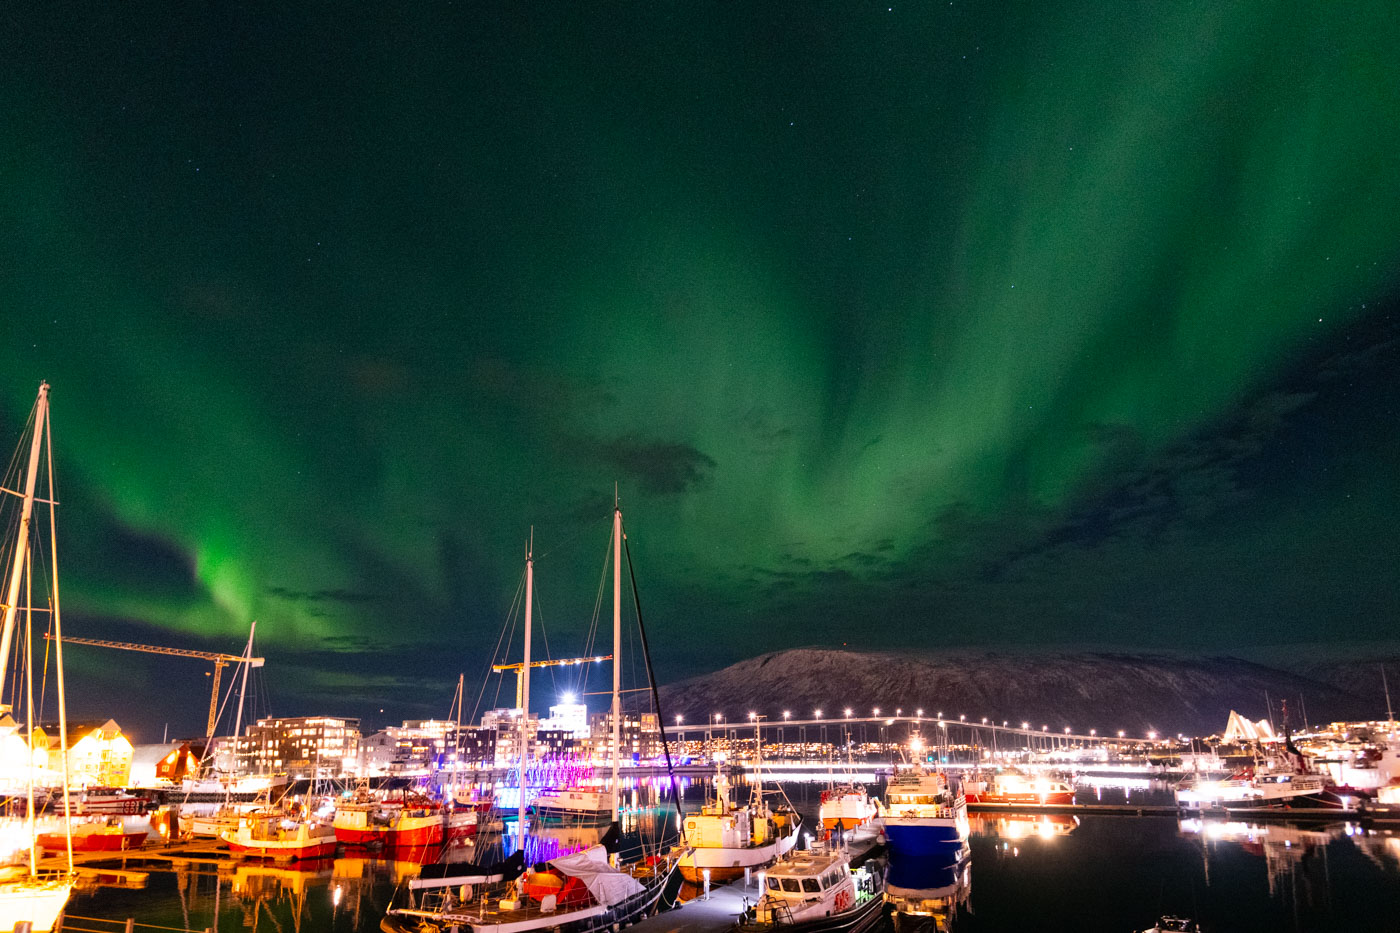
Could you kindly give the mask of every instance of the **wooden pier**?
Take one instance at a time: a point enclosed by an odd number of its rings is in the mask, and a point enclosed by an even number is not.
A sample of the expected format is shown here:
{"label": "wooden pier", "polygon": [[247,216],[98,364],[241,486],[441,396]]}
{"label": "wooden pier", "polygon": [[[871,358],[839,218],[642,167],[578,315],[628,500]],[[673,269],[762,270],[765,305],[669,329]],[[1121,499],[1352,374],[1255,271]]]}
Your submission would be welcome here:
{"label": "wooden pier", "polygon": [[1311,822],[1350,822],[1384,824],[1400,824],[1400,808],[1339,809],[1318,807],[1308,808],[1186,808],[1169,804],[1021,804],[977,803],[968,805],[969,812],[990,813],[1142,816],[1262,821]]}

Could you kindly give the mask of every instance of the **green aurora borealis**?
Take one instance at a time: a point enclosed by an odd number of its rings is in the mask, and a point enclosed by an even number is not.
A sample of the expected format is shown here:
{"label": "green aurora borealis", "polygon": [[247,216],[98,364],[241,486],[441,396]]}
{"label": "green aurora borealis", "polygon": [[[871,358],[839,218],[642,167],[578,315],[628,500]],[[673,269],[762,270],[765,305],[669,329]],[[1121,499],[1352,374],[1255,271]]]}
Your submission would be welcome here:
{"label": "green aurora borealis", "polygon": [[[256,617],[275,712],[409,717],[444,713],[457,671],[480,672],[514,591],[526,533],[536,527],[542,609],[556,655],[579,645],[593,604],[614,480],[619,485],[663,676],[674,677],[785,646],[1088,645],[1242,651],[1261,645],[1392,640],[1400,591],[1395,548],[1400,180],[1400,12],[1395,4],[967,3],[924,4],[273,5],[116,7],[71,2],[13,9],[3,38],[0,425],[15,439],[41,377],[52,382],[60,478],[64,586],[72,634],[236,651]],[[151,686],[200,674],[74,652],[101,701],[131,677]]]}

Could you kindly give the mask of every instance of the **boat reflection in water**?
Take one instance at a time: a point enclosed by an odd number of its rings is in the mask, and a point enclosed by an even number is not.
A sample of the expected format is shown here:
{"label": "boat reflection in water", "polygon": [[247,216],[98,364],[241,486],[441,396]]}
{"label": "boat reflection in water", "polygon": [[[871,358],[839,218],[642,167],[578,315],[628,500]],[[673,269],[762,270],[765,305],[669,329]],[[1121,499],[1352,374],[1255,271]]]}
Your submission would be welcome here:
{"label": "boat reflection in water", "polygon": [[289,916],[293,933],[300,933],[303,921],[307,914],[307,896],[312,889],[325,886],[331,882],[335,859],[301,860],[292,866],[253,862],[234,862],[230,883],[232,893],[242,902],[244,909],[244,926],[255,929],[260,915],[265,912],[273,925],[281,928],[280,915]]}
{"label": "boat reflection in water", "polygon": [[1071,814],[985,813],[970,813],[969,817],[972,835],[993,837],[1003,840],[1015,841],[1028,838],[1050,839],[1070,834],[1079,826],[1079,818]]}
{"label": "boat reflection in water", "polygon": [[892,917],[895,933],[942,933],[951,929],[957,915],[964,909],[970,910],[970,849],[965,844],[961,850],[951,855],[908,858],[891,858],[886,878],[885,897],[893,911]]}
{"label": "boat reflection in water", "polygon": [[1207,885],[1210,879],[1214,846],[1220,843],[1234,844],[1244,851],[1264,859],[1270,897],[1286,897],[1299,906],[1316,906],[1326,900],[1328,884],[1328,847],[1330,842],[1358,833],[1365,834],[1357,827],[1342,823],[1306,827],[1285,823],[1260,824],[1240,821],[1189,818],[1178,821],[1181,835],[1200,837]]}

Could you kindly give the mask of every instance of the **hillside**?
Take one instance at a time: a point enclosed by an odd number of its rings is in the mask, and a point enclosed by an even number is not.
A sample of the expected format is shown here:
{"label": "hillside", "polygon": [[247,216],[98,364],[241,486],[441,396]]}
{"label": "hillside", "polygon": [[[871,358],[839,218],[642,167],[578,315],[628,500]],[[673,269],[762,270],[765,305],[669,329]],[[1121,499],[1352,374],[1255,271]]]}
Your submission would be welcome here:
{"label": "hillside", "polygon": [[813,648],[801,648],[766,654],[661,688],[663,708],[668,721],[680,713],[688,723],[703,722],[716,711],[735,721],[756,710],[775,723],[789,709],[794,719],[809,718],[817,708],[833,719],[848,705],[867,717],[875,706],[887,715],[900,708],[975,720],[1030,722],[1058,731],[1069,725],[1076,731],[1181,732],[1200,735],[1222,730],[1232,708],[1256,719],[1266,716],[1265,696],[1289,700],[1292,711],[1301,697],[1313,722],[1372,714],[1371,704],[1344,690],[1301,675],[1229,657],[1187,658],[1148,654],[1092,653],[1027,654],[969,653],[934,658]]}

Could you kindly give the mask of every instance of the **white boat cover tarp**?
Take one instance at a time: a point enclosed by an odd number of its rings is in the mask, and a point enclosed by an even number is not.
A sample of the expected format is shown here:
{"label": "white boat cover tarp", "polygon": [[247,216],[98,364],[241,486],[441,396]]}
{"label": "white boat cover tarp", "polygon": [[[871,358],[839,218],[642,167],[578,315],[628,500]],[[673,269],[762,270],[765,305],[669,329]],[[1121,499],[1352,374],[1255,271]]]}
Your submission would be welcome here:
{"label": "white boat cover tarp", "polygon": [[602,845],[595,845],[583,851],[551,860],[549,863],[567,876],[580,878],[597,902],[606,907],[610,907],[643,890],[643,886],[632,876],[612,868],[607,862],[607,851]]}

